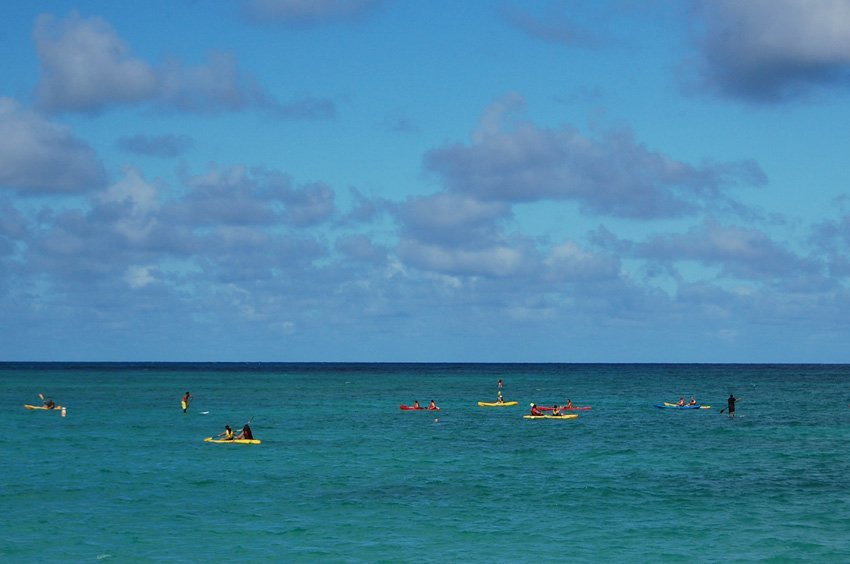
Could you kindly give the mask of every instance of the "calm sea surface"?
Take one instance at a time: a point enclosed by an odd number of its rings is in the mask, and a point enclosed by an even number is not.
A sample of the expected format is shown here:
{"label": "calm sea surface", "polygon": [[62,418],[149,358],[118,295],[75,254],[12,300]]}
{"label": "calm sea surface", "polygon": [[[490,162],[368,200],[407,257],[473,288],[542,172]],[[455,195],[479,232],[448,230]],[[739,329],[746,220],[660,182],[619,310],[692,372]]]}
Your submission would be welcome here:
{"label": "calm sea surface", "polygon": [[[0,363],[0,410],[6,431],[0,438],[3,463],[0,472],[0,561],[80,561],[489,562],[588,561],[850,561],[850,366],[806,365],[195,364],[30,364]],[[594,407],[573,421],[523,420],[529,403],[566,402]],[[261,446],[204,444],[203,438],[249,421]],[[712,406],[712,410],[656,410],[652,405],[684,396]],[[67,414],[24,410],[23,403],[39,404],[41,391],[67,407]],[[503,397],[521,402],[513,408],[479,408],[476,401],[494,401],[499,378],[504,380]],[[435,399],[442,411],[402,412],[399,404]],[[741,398],[735,420],[720,413],[730,392]],[[181,413],[180,399],[187,389],[195,397],[188,414]]]}

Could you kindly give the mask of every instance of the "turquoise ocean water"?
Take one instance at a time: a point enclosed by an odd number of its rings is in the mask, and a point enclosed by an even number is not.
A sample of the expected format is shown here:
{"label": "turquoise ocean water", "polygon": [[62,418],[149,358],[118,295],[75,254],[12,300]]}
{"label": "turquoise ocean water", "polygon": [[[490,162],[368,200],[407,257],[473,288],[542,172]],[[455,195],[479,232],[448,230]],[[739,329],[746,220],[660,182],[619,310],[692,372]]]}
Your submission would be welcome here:
{"label": "turquoise ocean water", "polygon": [[[0,364],[0,406],[6,430],[0,437],[4,462],[0,478],[0,561],[123,561],[534,562],[546,559],[588,561],[850,561],[850,366],[802,365],[181,364],[6,364]],[[566,402],[594,407],[571,421],[523,420],[529,403]],[[262,445],[213,445],[201,439],[249,420]],[[713,409],[692,411],[659,410],[652,404],[694,394]],[[38,404],[41,391],[67,407],[67,414],[23,410],[22,403]],[[478,408],[475,402],[495,400],[497,379],[504,379],[504,397],[521,403],[514,408]],[[434,400],[443,408],[440,412],[401,412],[399,404]],[[741,398],[735,420],[719,413],[730,392]],[[196,398],[185,416],[178,405],[187,389]]]}

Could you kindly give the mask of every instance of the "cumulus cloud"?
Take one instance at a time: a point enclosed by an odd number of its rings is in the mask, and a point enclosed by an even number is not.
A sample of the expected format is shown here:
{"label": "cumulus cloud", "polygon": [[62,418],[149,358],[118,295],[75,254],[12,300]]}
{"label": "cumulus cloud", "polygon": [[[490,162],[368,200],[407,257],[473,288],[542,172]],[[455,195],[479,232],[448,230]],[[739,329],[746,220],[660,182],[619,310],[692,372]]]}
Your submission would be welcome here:
{"label": "cumulus cloud", "polygon": [[610,131],[597,140],[583,135],[575,128],[565,125],[555,129],[545,128],[515,118],[524,101],[518,95],[510,95],[493,104],[485,113],[469,144],[456,143],[428,151],[424,159],[426,169],[439,175],[452,192],[470,195],[485,201],[528,202],[547,200],[575,200],[588,213],[644,219],[674,217],[691,214],[726,200],[724,189],[737,184],[750,185],[765,183],[765,175],[758,165],[750,161],[723,163],[706,162],[699,165],[685,163],[638,143],[628,131]]}
{"label": "cumulus cloud", "polygon": [[210,53],[207,63],[191,66],[173,58],[156,67],[133,55],[129,46],[108,22],[98,17],[84,18],[74,11],[66,19],[58,20],[52,15],[40,15],[36,22],[34,36],[41,67],[37,95],[40,106],[49,112],[82,112],[95,113],[112,106],[145,103],[163,110],[204,113],[262,108],[284,118],[317,119],[332,117],[336,110],[330,100],[306,98],[285,103],[278,102],[263,89],[252,75],[241,70],[234,56],[228,53]]}
{"label": "cumulus cloud", "polygon": [[456,248],[430,244],[406,238],[400,242],[396,249],[397,254],[405,263],[423,270],[457,275],[506,277],[527,271],[528,262],[522,251],[504,244],[475,249]]}
{"label": "cumulus cloud", "polygon": [[811,259],[803,258],[773,240],[766,234],[758,230],[731,225],[723,225],[711,220],[707,220],[685,233],[656,235],[635,247],[635,255],[661,261],[697,261],[703,264],[720,267],[730,276],[751,279],[762,279],[792,277],[805,273],[818,273],[823,269],[819,263]]}
{"label": "cumulus cloud", "polygon": [[164,213],[174,221],[192,225],[288,225],[296,227],[306,227],[319,224],[332,218],[336,211],[334,190],[325,183],[318,182],[297,186],[285,174],[260,170],[251,171],[246,166],[230,166],[225,168],[211,167],[206,173],[185,178],[184,183],[190,190],[179,200],[169,203]]}
{"label": "cumulus cloud", "polygon": [[503,6],[502,14],[507,22],[528,35],[548,42],[571,46],[588,43],[589,39],[587,33],[573,23],[568,16],[565,6],[557,4],[549,4],[542,14],[537,15],[526,9],[516,6]]}
{"label": "cumulus cloud", "polygon": [[371,12],[381,5],[382,0],[242,0],[243,12],[248,19],[256,23],[273,24],[287,26],[309,26],[333,22],[350,21],[361,17]]}
{"label": "cumulus cloud", "polygon": [[619,274],[621,266],[619,258],[613,255],[598,254],[583,248],[577,243],[573,241],[566,241],[553,247],[544,262],[548,270],[548,275],[556,280],[587,281],[616,278]]}
{"label": "cumulus cloud", "polygon": [[68,127],[51,122],[35,112],[21,108],[14,100],[0,97],[0,189],[6,188],[24,194],[54,194],[83,192],[101,187],[105,180],[105,173],[93,150],[83,141],[74,136]]}
{"label": "cumulus cloud", "polygon": [[410,198],[398,205],[394,209],[402,227],[402,231],[406,236],[442,245],[458,245],[468,247],[489,246],[501,239],[496,221],[510,216],[510,207],[500,202],[485,202],[463,194],[440,193],[428,196]]}
{"label": "cumulus cloud", "polygon": [[186,66],[176,60],[168,61],[159,72],[159,81],[157,93],[157,102],[167,108],[198,113],[222,111],[237,111],[252,107],[274,107],[272,99],[259,85],[251,75],[240,70],[234,56],[227,53],[212,53],[207,64],[196,66]]}
{"label": "cumulus cloud", "polygon": [[850,18],[850,5],[844,0],[711,0],[699,1],[697,12],[704,26],[698,40],[700,87],[724,96],[759,103],[776,103],[808,95],[823,87],[850,86],[850,28],[845,24]]}
{"label": "cumulus cloud", "polygon": [[346,256],[357,261],[377,263],[385,260],[388,253],[387,249],[380,245],[376,245],[367,235],[358,234],[342,236],[335,242],[335,248]]}
{"label": "cumulus cloud", "polygon": [[139,134],[138,135],[123,137],[116,142],[116,146],[120,149],[134,154],[164,158],[174,158],[186,153],[194,144],[193,139],[185,135],[179,135],[169,134],[154,136]]}
{"label": "cumulus cloud", "polygon": [[49,111],[73,111],[92,112],[112,104],[131,103],[149,99],[155,95],[158,87],[156,72],[145,62],[130,55],[129,46],[118,35],[109,23],[98,17],[83,19],[75,11],[67,19],[58,21],[52,15],[44,14],[37,18],[33,33],[41,65],[41,77],[38,87],[38,96],[42,105]]}

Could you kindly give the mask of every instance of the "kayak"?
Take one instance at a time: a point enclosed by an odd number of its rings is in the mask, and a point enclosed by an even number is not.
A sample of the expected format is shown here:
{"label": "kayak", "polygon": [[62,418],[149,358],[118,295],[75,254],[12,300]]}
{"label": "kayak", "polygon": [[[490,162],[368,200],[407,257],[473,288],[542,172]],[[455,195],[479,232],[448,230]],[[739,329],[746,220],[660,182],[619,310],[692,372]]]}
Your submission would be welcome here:
{"label": "kayak", "polygon": [[38,406],[26,404],[24,404],[24,407],[29,410],[59,410],[63,409],[63,407],[57,405],[51,408],[50,408],[43,406]]}
{"label": "kayak", "polygon": [[560,416],[552,415],[542,415],[538,416],[534,415],[524,415],[523,418],[526,419],[574,419],[579,417],[578,414],[567,414],[565,415],[558,415]]}
{"label": "kayak", "polygon": [[229,440],[219,439],[215,439],[211,437],[208,437],[203,440],[206,442],[220,444],[225,444],[229,443],[236,444],[261,444],[261,440],[253,439],[237,439]]}
{"label": "kayak", "polygon": [[[583,406],[563,407],[564,406],[560,407],[561,412],[565,410],[570,411],[579,411],[590,410],[593,408],[590,406]],[[542,411],[552,411],[554,407],[538,406],[538,409]]]}
{"label": "kayak", "polygon": [[496,402],[482,402],[478,401],[478,406],[483,407],[501,407],[514,406],[518,404],[518,401]]}
{"label": "kayak", "polygon": [[429,410],[433,411],[440,410],[440,408],[439,407],[433,408],[427,407],[418,407],[410,406],[402,404],[400,407],[401,410]]}
{"label": "kayak", "polygon": [[691,405],[679,406],[678,404],[669,402],[664,402],[664,407],[672,407],[677,408],[681,407],[686,408],[691,408],[710,409],[711,406],[699,404]]}

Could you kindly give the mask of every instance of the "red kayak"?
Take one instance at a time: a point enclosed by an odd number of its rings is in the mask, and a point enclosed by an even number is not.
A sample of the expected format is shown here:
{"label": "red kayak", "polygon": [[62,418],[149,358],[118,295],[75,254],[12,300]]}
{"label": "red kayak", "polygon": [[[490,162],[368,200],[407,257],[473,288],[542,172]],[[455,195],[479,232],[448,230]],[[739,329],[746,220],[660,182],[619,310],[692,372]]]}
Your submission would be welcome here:
{"label": "red kayak", "polygon": [[[562,411],[579,411],[590,410],[593,408],[590,406],[578,406],[568,407],[561,406],[558,408]],[[552,411],[554,407],[538,406],[538,409],[542,411]]]}
{"label": "red kayak", "polygon": [[401,410],[441,410],[439,409],[441,408],[437,407],[433,409],[429,407],[428,408],[424,407],[418,407],[410,406],[402,404],[400,407]]}

